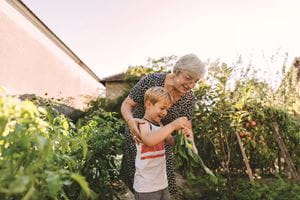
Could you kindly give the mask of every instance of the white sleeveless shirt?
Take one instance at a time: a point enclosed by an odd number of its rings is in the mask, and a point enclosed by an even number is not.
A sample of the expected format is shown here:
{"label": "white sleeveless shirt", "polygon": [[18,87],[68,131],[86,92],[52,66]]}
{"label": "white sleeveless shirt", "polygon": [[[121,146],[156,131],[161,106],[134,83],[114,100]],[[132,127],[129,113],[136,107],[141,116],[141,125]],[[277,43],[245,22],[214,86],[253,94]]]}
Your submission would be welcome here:
{"label": "white sleeveless shirt", "polygon": [[[137,153],[135,161],[136,172],[135,172],[133,189],[134,188],[136,192],[142,192],[140,193],[149,192],[153,192],[158,191],[164,189],[168,187],[168,183],[166,169],[166,162],[164,142],[163,140],[162,142],[152,147],[147,146],[141,143],[136,145],[137,149]],[[152,131],[157,130],[161,128],[150,123],[150,128],[152,128]]]}

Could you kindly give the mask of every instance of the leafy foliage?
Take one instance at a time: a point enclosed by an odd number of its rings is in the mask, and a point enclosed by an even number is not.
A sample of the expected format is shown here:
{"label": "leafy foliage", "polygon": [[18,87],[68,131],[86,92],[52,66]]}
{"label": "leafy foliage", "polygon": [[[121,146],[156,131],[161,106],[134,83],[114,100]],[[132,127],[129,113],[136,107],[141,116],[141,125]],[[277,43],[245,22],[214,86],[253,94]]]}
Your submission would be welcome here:
{"label": "leafy foliage", "polygon": [[[299,200],[300,188],[299,184],[291,183],[293,182],[286,181],[280,178],[276,179],[268,179],[257,181],[253,184],[246,180],[242,178],[237,178],[232,180],[235,187],[233,189],[233,199],[246,200],[271,200],[269,199],[278,200]],[[213,200],[217,199],[222,200],[226,200],[230,199],[228,191],[224,187],[220,187],[212,186],[207,180],[203,179],[199,179],[189,183],[183,190],[184,194],[182,199],[187,200]]]}
{"label": "leafy foliage", "polygon": [[[255,177],[262,178],[279,175],[287,178],[288,176],[285,165],[282,161],[278,144],[274,141],[272,123],[275,122],[279,125],[280,133],[297,168],[299,168],[299,152],[296,146],[299,145],[300,121],[290,111],[294,96],[288,100],[282,101],[282,97],[277,101],[277,92],[266,84],[256,79],[238,80],[233,85],[231,77],[233,69],[223,63],[210,70],[210,75],[206,83],[201,82],[195,90],[197,101],[196,109],[193,118],[194,133],[197,147],[202,158],[208,167],[212,169],[219,174],[227,177],[227,193],[231,194],[226,197],[216,196],[211,196],[207,199],[234,199],[236,186],[230,181],[235,177],[244,177],[246,174],[246,170],[240,147],[237,141],[236,132],[241,137],[244,149],[248,158]],[[212,191],[216,191],[214,187]],[[206,191],[202,191],[202,195]]]}
{"label": "leafy foliage", "polygon": [[98,199],[111,199],[117,194],[119,183],[118,173],[120,165],[120,159],[122,140],[121,134],[123,125],[119,119],[115,117],[114,113],[104,111],[102,107],[97,107],[96,103],[95,107],[91,108],[85,117],[79,120],[77,124],[77,129],[79,134],[86,138],[87,144],[89,149],[86,158],[82,164],[81,169],[82,174],[86,177],[86,179],[90,184],[91,189],[98,194]]}
{"label": "leafy foliage", "polygon": [[[66,197],[64,187],[68,187],[70,183],[78,181],[81,184],[87,184],[84,179],[78,180],[73,178],[79,174],[78,162],[72,152],[79,152],[84,158],[86,151],[86,143],[76,132],[72,123],[62,115],[55,117],[51,115],[44,109],[38,108],[30,101],[25,101],[21,102],[17,99],[8,97],[0,97],[0,179],[0,195],[1,199],[19,198],[30,199],[42,199],[49,198]],[[85,188],[85,192],[89,193],[89,188]]]}

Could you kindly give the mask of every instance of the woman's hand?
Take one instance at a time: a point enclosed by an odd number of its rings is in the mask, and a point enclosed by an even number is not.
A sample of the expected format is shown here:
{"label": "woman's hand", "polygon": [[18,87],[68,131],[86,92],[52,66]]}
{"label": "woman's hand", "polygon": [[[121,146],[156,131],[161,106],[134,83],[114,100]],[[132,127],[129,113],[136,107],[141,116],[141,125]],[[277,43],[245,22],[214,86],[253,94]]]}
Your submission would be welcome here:
{"label": "woman's hand", "polygon": [[193,132],[191,128],[191,122],[185,117],[181,117],[179,118],[178,118],[172,122],[175,129],[176,130],[180,129],[187,139],[191,141],[193,145],[193,148],[194,152],[198,154],[198,151],[195,144],[194,139]]}
{"label": "woman's hand", "polygon": [[173,125],[174,130],[181,130],[183,134],[184,134],[188,137],[192,134],[192,130],[190,128],[190,121],[185,117],[180,117],[178,118],[171,123],[172,127]]}
{"label": "woman's hand", "polygon": [[198,154],[198,150],[195,144],[194,139],[193,132],[190,130],[189,134],[185,134],[187,138],[187,140],[191,141],[193,145],[193,151],[197,154]]}
{"label": "woman's hand", "polygon": [[141,134],[138,127],[139,127],[139,124],[143,124],[146,122],[142,119],[136,118],[130,118],[127,122],[129,128],[132,136],[134,140],[138,143],[142,142],[141,141]]}
{"label": "woman's hand", "polygon": [[188,129],[189,125],[189,121],[188,121],[187,117],[180,117],[178,118],[172,122],[171,123],[171,124],[174,128],[174,130],[183,129]]}
{"label": "woman's hand", "polygon": [[191,129],[186,127],[184,127],[181,129],[183,134],[188,138],[192,138],[193,137],[193,133]]}
{"label": "woman's hand", "polygon": [[141,135],[139,129],[139,124],[145,123],[145,121],[141,119],[135,118],[133,117],[132,112],[133,108],[137,106],[137,103],[134,101],[128,96],[127,97],[122,103],[121,107],[121,111],[122,115],[126,122],[130,130],[132,136],[134,140],[138,142],[138,143],[141,142]]}

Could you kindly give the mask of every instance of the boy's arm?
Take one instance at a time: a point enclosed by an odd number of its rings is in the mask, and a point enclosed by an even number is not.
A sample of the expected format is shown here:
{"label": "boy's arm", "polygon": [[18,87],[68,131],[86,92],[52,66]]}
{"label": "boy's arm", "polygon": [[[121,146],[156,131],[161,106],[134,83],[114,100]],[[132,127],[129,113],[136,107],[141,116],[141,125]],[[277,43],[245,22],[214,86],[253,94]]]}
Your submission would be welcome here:
{"label": "boy's arm", "polygon": [[[165,140],[170,146],[175,146],[176,142],[175,143],[175,139],[171,134],[167,136]],[[164,124],[160,123],[160,126],[163,127],[163,125]]]}
{"label": "boy's arm", "polygon": [[170,135],[166,138],[166,142],[171,146],[175,146],[175,140],[173,136],[171,135]]}
{"label": "boy's arm", "polygon": [[[182,129],[184,133],[188,138],[188,139],[192,140],[192,141],[194,144],[193,135],[192,129],[192,125],[191,121],[188,121],[185,125],[187,126],[183,128]],[[176,142],[174,137],[170,134],[166,139],[166,141],[169,145],[174,146],[175,146]]]}
{"label": "boy's arm", "polygon": [[150,124],[148,123],[144,123],[146,124],[140,124],[141,139],[144,144],[148,146],[153,146],[161,142],[167,138],[172,132],[176,130],[176,126],[173,126],[175,125],[171,123],[166,125],[166,126],[160,128],[160,129],[153,131],[150,130]]}

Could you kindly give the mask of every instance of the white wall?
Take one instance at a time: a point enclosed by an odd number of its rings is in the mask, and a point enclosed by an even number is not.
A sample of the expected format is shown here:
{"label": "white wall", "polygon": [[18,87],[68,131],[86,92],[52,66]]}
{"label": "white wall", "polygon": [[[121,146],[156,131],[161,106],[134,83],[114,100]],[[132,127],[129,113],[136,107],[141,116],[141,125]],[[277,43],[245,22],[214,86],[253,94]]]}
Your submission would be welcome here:
{"label": "white wall", "polygon": [[19,93],[17,94],[32,93],[40,96],[44,96],[46,92],[48,97],[61,98],[71,97],[75,99],[71,102],[75,107],[80,108],[84,107],[82,96],[88,95],[95,96],[99,95],[99,89],[103,88],[101,84],[87,72],[69,55],[44,33],[18,10],[6,1],[0,0],[0,86],[5,87],[8,93]]}

